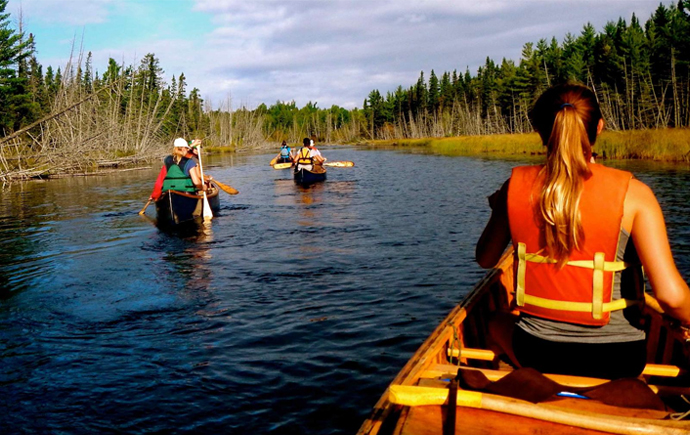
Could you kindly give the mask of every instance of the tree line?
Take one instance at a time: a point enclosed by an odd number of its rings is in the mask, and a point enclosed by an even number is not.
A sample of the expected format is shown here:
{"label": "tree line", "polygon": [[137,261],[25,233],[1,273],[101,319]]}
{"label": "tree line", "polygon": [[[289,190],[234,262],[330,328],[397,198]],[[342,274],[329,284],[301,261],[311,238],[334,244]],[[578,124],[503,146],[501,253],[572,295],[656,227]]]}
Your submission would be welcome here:
{"label": "tree line", "polygon": [[618,130],[690,126],[690,1],[682,0],[675,5],[665,6],[661,4],[644,24],[633,14],[629,24],[622,18],[607,23],[600,33],[587,23],[579,35],[567,34],[560,44],[554,37],[524,44],[519,64],[504,58],[500,63],[488,58],[475,75],[453,71],[437,75],[432,69],[426,81],[423,71],[415,84],[407,88],[400,87],[384,96],[377,90],[371,91],[364,103],[368,136],[374,138],[411,138],[524,132],[531,130],[528,119],[528,111],[535,98],[549,86],[570,81],[585,83],[596,91],[610,129]]}
{"label": "tree line", "polygon": [[0,178],[35,177],[62,171],[78,171],[148,159],[163,152],[174,137],[202,137],[211,145],[245,149],[283,140],[296,144],[305,135],[330,143],[375,139],[436,137],[529,132],[528,110],[535,98],[550,85],[571,81],[584,83],[596,90],[609,128],[618,130],[690,126],[690,0],[682,0],[668,6],[661,4],[643,25],[634,14],[629,23],[622,18],[607,23],[600,33],[587,23],[578,35],[567,34],[561,43],[554,38],[525,43],[518,62],[503,58],[500,63],[488,58],[476,73],[455,71],[421,73],[416,83],[384,93],[373,89],[364,100],[362,108],[348,109],[337,106],[322,109],[313,101],[300,108],[293,101],[233,109],[230,99],[213,108],[195,87],[190,92],[183,72],[166,84],[159,59],[152,53],[146,54],[136,66],[110,59],[102,73],[93,67],[91,54],[77,53],[63,68],[43,67],[35,58],[35,38],[23,30],[20,17],[18,29],[12,29],[6,7],[9,0],[0,0],[0,135]]}

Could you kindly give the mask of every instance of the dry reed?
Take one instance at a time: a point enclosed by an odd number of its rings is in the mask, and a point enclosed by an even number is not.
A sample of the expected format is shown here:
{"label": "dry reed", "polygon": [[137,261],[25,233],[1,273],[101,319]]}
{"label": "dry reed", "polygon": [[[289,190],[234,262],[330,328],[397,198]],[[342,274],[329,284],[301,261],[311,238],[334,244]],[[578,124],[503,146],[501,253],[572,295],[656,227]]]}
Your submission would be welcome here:
{"label": "dry reed", "polygon": [[[690,129],[667,129],[634,130],[621,132],[613,131],[604,131],[599,138],[594,149],[603,159],[641,159],[663,161],[690,162]],[[392,146],[427,147],[440,154],[447,155],[483,156],[507,157],[544,154],[545,150],[536,132],[522,134],[501,134],[481,136],[465,136],[438,138],[377,140],[362,142],[368,145],[380,147]]]}

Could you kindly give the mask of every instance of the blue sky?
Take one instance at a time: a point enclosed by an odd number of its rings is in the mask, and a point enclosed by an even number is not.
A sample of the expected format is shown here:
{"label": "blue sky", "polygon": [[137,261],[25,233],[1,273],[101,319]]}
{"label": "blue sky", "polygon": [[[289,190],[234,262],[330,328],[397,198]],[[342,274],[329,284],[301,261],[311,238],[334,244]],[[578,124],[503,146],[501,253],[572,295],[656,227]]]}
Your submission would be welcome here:
{"label": "blue sky", "polygon": [[39,61],[43,66],[64,67],[72,54],[93,52],[93,68],[102,73],[110,57],[135,67],[146,53],[154,53],[161,63],[166,81],[184,72],[189,88],[199,88],[204,99],[213,107],[269,105],[277,101],[295,101],[300,108],[310,100],[323,108],[335,104],[346,108],[359,107],[371,90],[392,91],[399,85],[406,87],[416,82],[420,72],[464,71],[467,67],[473,75],[488,56],[499,62],[503,57],[518,61],[523,44],[555,36],[560,42],[567,33],[577,35],[588,21],[600,32],[606,22],[622,17],[628,21],[634,12],[643,23],[660,4],[658,0],[293,0],[10,0],[7,9],[16,25],[21,13],[24,30],[35,35]]}

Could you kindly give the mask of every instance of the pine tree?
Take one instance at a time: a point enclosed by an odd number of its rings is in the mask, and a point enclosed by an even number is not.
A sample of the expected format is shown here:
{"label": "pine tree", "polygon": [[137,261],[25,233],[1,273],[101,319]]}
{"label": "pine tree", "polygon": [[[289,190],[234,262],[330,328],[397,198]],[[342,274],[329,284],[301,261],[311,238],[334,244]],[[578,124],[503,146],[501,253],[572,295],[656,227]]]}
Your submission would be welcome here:
{"label": "pine tree", "polygon": [[440,88],[439,81],[433,69],[432,69],[430,73],[428,88],[427,110],[432,116],[436,114],[440,104],[439,100],[440,94]]}
{"label": "pine tree", "polygon": [[9,0],[0,0],[0,102],[0,134],[8,134],[31,122],[37,111],[28,87],[28,72],[20,70],[25,67],[27,59],[33,54],[33,36],[26,37],[22,32],[16,32],[10,26],[9,18],[10,14],[5,12]]}

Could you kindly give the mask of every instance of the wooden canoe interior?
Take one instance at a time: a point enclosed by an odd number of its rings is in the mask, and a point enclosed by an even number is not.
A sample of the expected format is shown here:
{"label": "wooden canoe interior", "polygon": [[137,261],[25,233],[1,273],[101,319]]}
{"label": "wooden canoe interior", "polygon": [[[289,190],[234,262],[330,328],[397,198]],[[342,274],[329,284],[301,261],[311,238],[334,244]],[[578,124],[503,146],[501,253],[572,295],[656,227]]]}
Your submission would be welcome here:
{"label": "wooden canoe interior", "polygon": [[[487,320],[498,312],[511,312],[512,294],[512,252],[506,252],[498,267],[489,272],[433,332],[403,368],[390,385],[426,387],[434,387],[447,396],[449,380],[457,373],[458,365],[481,370],[491,380],[498,379],[513,370],[504,355],[494,355],[499,350],[488,343]],[[558,434],[643,433],[690,434],[690,421],[686,420],[679,422],[668,419],[668,412],[612,406],[593,400],[565,398],[537,404],[485,394],[488,403],[495,401],[500,406],[456,407],[456,434]],[[682,338],[657,311],[646,307],[644,312],[648,344],[648,366],[644,378],[652,390],[662,398],[683,393],[690,399],[690,378],[685,370],[690,366],[689,347]],[[440,404],[408,406],[390,403],[389,397],[394,400],[390,386],[376,404],[371,415],[360,428],[358,434],[385,434],[408,435],[442,434],[448,406]],[[602,385],[606,380],[573,376],[552,375],[552,379],[563,385],[578,386]],[[509,409],[525,409],[530,412],[496,412],[504,401]],[[683,403],[675,397],[669,403]],[[679,411],[686,411],[690,405],[684,405]],[[552,419],[547,415],[552,412],[557,416]],[[528,417],[534,409],[534,417]]]}

